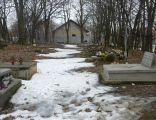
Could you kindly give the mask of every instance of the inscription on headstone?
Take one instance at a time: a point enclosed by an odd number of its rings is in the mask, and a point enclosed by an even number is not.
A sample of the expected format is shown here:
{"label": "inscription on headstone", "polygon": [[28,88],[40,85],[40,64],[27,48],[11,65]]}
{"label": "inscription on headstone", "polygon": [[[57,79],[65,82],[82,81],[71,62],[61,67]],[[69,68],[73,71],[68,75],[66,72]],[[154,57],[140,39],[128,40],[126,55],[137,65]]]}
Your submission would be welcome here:
{"label": "inscription on headstone", "polygon": [[145,52],[141,63],[142,65],[148,67],[152,67],[154,63],[154,54],[153,53]]}

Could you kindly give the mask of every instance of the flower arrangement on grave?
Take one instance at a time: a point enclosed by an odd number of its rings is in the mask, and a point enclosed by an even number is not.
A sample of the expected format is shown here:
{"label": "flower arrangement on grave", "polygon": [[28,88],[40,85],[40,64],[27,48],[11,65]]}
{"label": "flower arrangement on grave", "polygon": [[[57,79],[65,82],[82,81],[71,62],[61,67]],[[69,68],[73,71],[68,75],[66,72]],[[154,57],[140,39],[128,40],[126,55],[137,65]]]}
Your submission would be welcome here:
{"label": "flower arrangement on grave", "polygon": [[96,53],[97,58],[98,57],[102,57],[101,58],[105,59],[108,54],[107,52],[102,52],[100,51]]}
{"label": "flower arrangement on grave", "polygon": [[113,54],[117,54],[115,55],[117,56],[119,60],[123,60],[124,58],[124,54],[122,50],[117,49],[113,49],[111,50],[115,53]]}
{"label": "flower arrangement on grave", "polygon": [[101,58],[101,59],[106,61],[109,62],[114,62],[116,57],[116,55],[112,52],[106,52],[108,51],[103,52],[99,51],[100,52],[97,52],[96,56]]}

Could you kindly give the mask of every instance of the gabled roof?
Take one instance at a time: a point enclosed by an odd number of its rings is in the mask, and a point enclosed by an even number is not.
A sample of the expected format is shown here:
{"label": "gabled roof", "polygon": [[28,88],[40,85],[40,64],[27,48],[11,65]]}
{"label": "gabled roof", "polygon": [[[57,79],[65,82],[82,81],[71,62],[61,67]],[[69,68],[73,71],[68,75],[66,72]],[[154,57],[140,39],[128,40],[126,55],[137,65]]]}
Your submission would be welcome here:
{"label": "gabled roof", "polygon": [[[80,28],[80,25],[74,21],[73,20],[69,20],[69,21],[63,24],[54,30],[52,31],[54,32],[62,28],[69,22],[73,23],[74,24],[79,28]],[[84,28],[84,31],[89,32],[89,31]]]}

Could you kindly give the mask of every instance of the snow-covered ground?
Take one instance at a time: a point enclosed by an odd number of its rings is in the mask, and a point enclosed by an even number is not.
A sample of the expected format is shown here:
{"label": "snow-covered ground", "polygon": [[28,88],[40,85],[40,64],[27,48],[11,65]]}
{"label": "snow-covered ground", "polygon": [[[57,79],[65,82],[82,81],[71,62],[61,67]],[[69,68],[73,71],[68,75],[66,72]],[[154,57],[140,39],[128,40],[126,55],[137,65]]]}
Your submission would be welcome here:
{"label": "snow-covered ground", "polygon": [[78,46],[74,45],[67,44],[63,46],[65,47],[63,48],[70,48],[73,49],[71,48],[75,49],[80,48]]}
{"label": "snow-covered ground", "polygon": [[[59,58],[63,58],[72,57],[73,54],[76,54],[81,52],[74,49],[68,49],[70,48],[66,49],[63,49],[57,48],[55,49],[56,53],[43,54],[37,55],[39,56],[48,57]],[[67,47],[66,46],[66,48],[67,48]]]}
{"label": "snow-covered ground", "polygon": [[[70,58],[72,57],[64,59],[55,59],[37,60],[38,73],[34,75],[30,81],[22,81],[23,86],[16,93],[11,100],[14,105],[14,112],[12,113],[0,115],[0,119],[7,118],[5,117],[12,116],[19,120],[31,120],[29,119],[38,120],[98,120],[134,120],[138,118],[140,110],[150,102],[155,98],[147,98],[149,99],[141,98],[136,98],[125,96],[116,96],[110,93],[116,89],[108,86],[99,85],[98,78],[97,74],[86,72],[81,73],[72,71],[76,69],[83,67],[90,67],[94,66],[93,64],[84,62],[85,58]],[[65,57],[69,57],[70,54],[78,53],[81,52],[77,50],[77,46],[67,45],[64,47],[67,49],[55,49],[59,52],[47,54],[46,56],[54,57],[59,58]]]}

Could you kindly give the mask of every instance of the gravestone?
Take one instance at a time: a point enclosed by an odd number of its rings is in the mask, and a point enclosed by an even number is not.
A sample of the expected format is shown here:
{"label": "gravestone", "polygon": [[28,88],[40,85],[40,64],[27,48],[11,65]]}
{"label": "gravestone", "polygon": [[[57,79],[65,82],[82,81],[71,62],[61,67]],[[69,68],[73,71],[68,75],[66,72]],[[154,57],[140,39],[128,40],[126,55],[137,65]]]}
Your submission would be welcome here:
{"label": "gravestone", "polygon": [[11,74],[11,70],[7,69],[0,69],[0,90],[5,89],[3,88],[8,87],[9,83],[10,83],[12,78]]}
{"label": "gravestone", "polygon": [[12,96],[21,85],[21,80],[14,79],[11,74],[11,70],[9,69],[0,69],[0,110],[1,110]]}
{"label": "gravestone", "polygon": [[108,83],[108,84],[129,83],[143,82],[144,83],[149,82],[156,83],[156,54],[147,52],[145,52],[143,57],[142,60],[141,64],[117,64],[105,65],[103,66],[104,70],[105,71],[98,76],[101,78],[101,82]]}
{"label": "gravestone", "polygon": [[12,65],[11,63],[0,63],[0,68],[7,68],[12,70],[12,74],[14,78],[22,79],[26,80],[30,80],[32,76],[36,73],[37,73],[37,62],[23,62],[22,66],[21,64],[16,64]]}
{"label": "gravestone", "polygon": [[146,52],[145,51],[141,64],[146,67],[153,67],[155,63],[154,64],[155,58],[155,54],[154,53]]}

